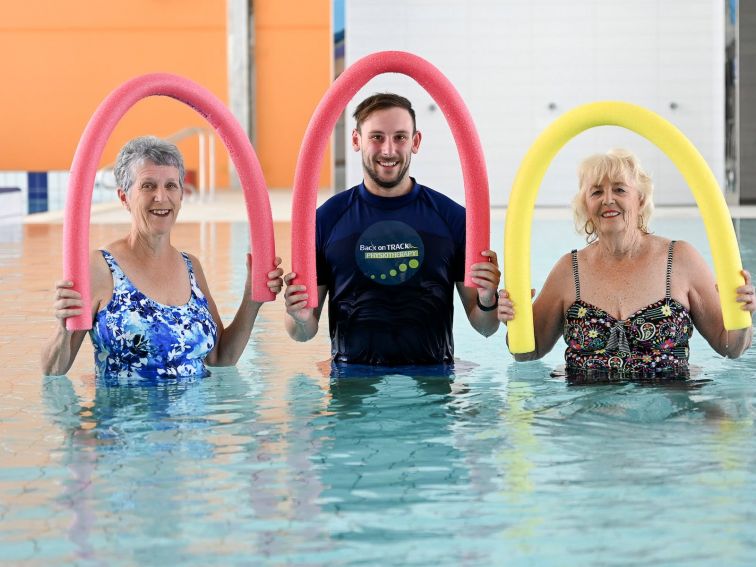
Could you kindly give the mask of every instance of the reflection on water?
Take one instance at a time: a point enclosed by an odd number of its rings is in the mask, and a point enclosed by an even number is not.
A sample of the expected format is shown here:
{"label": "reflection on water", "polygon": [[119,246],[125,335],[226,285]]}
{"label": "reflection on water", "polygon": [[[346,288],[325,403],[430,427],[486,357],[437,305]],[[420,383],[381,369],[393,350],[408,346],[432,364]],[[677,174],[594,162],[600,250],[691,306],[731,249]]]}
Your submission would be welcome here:
{"label": "reflection on water", "polygon": [[[202,530],[220,529],[211,519],[217,512],[232,508],[240,498],[248,500],[262,516],[269,514],[266,498],[256,498],[257,492],[244,483],[227,484],[227,474],[222,467],[242,464],[249,453],[266,454],[258,444],[260,424],[256,418],[259,385],[242,380],[235,368],[215,372],[210,379],[121,386],[96,382],[93,400],[81,400],[75,393],[67,376],[46,378],[43,395],[50,417],[65,433],[65,442],[59,450],[60,461],[71,473],[56,501],[75,514],[71,537],[81,548],[81,557],[89,557],[88,547],[109,534],[129,534],[120,544],[134,546],[137,560],[142,552],[156,563],[159,558],[169,561],[186,553],[186,543],[176,536],[177,531],[191,533],[201,526],[195,522],[198,509],[203,509]],[[265,431],[265,439],[273,440],[272,432]]]}
{"label": "reflection on water", "polygon": [[[756,557],[756,434],[756,357],[750,352],[740,362],[720,359],[696,335],[691,346],[696,370],[687,380],[578,382],[553,373],[563,361],[561,346],[542,361],[516,365],[504,351],[503,333],[486,340],[471,331],[458,305],[455,334],[459,360],[453,366],[382,369],[317,365],[329,352],[326,339],[298,345],[282,334],[280,305],[265,305],[243,361],[235,368],[214,369],[208,379],[138,384],[110,383],[94,380],[89,355],[67,376],[39,379],[33,356],[49,325],[42,308],[29,307],[27,338],[5,338],[4,356],[19,363],[7,369],[0,399],[0,554],[11,563],[46,564],[440,565],[697,564],[751,565]],[[0,271],[13,272],[26,297],[15,292],[16,301],[42,303],[46,288],[31,277],[51,260],[41,257],[59,235],[52,229],[27,238],[23,246],[36,253],[27,266],[24,254],[2,253]],[[207,248],[216,263],[212,275],[232,274],[210,284],[221,307],[233,312],[242,280],[243,243],[236,228],[219,227],[215,234],[227,234],[230,253]],[[538,279],[558,254],[540,241],[553,242],[564,226],[536,226],[542,237],[533,243]],[[747,252],[746,265],[756,266],[756,252]]]}

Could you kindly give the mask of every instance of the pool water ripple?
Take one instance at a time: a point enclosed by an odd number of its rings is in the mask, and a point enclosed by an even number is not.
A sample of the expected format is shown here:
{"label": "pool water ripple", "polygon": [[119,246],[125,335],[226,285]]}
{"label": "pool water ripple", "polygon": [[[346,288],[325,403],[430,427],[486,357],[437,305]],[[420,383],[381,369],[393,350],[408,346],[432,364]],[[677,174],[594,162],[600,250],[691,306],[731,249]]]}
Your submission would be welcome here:
{"label": "pool water ripple", "polygon": [[[0,275],[14,275],[2,293],[10,295],[0,351],[7,364],[0,399],[0,558],[15,564],[356,565],[751,565],[756,563],[756,380],[756,351],[735,362],[718,358],[695,334],[691,360],[699,369],[688,381],[669,383],[572,384],[551,372],[562,363],[562,345],[540,362],[515,364],[505,350],[502,331],[485,341],[469,328],[458,304],[455,331],[458,362],[451,368],[349,369],[330,367],[325,325],[317,339],[300,345],[284,336],[280,302],[263,307],[251,342],[237,368],[214,369],[206,379],[153,384],[118,384],[93,378],[90,350],[82,353],[68,376],[40,378],[36,365],[39,343],[50,332],[49,295],[59,264],[59,226],[26,229],[22,242],[0,243]],[[234,311],[243,282],[246,226],[219,223],[211,232],[195,225],[178,225],[177,244],[200,255],[218,304],[227,317]],[[535,227],[543,237],[534,242],[534,285],[539,286],[548,266],[564,251],[548,249],[569,227],[552,221]],[[669,219],[662,233],[679,235],[706,252],[700,225]],[[756,222],[740,221],[739,230],[756,243]],[[751,242],[744,250],[744,265],[756,268],[756,249]],[[107,241],[120,227],[98,227],[92,233]],[[216,234],[216,240],[202,240],[201,234]],[[494,226],[494,243],[504,229]]]}

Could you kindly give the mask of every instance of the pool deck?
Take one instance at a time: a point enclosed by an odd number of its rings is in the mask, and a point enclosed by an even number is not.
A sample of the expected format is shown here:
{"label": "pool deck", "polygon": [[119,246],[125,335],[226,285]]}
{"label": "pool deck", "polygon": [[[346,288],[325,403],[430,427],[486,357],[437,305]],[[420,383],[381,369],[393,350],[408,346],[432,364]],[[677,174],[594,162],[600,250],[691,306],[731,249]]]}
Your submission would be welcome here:
{"label": "pool deck", "polygon": [[[177,222],[186,223],[216,221],[243,222],[247,220],[246,210],[242,192],[233,190],[221,190],[211,199],[200,200],[195,198],[186,198]],[[115,202],[92,205],[91,223],[128,223],[128,216],[119,203]],[[285,222],[291,220],[291,206],[292,192],[288,189],[270,189],[269,193],[273,220]],[[656,218],[689,218],[699,216],[698,208],[692,204],[688,206],[657,206],[654,213]],[[535,206],[534,219],[569,219],[573,215],[570,207],[555,207]],[[32,224],[50,223],[55,224],[63,222],[63,210],[29,215],[24,218],[24,223]],[[730,206],[730,213],[733,218],[756,218],[756,206]],[[491,211],[491,220],[504,220],[506,213],[506,207],[493,207]],[[318,206],[333,194],[330,190],[321,190],[318,194],[317,202]]]}

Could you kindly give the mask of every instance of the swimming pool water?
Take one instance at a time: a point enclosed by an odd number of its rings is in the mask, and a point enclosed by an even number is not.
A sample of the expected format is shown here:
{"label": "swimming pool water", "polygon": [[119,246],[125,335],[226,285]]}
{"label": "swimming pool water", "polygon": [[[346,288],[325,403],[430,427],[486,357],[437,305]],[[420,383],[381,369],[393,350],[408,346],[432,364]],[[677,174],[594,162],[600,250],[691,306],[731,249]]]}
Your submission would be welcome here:
{"label": "swimming pool water", "polygon": [[[263,308],[248,349],[237,367],[214,370],[208,379],[138,386],[95,383],[88,340],[68,376],[42,378],[37,368],[40,343],[51,331],[50,294],[60,269],[60,225],[24,225],[0,243],[0,292],[3,308],[0,347],[4,369],[0,393],[0,558],[13,564],[286,565],[749,565],[756,563],[756,356],[752,351],[736,362],[717,357],[696,333],[690,362],[697,368],[688,382],[648,385],[634,383],[572,386],[549,373],[564,360],[562,343],[542,361],[517,365],[505,350],[503,330],[486,340],[471,330],[459,305],[455,324],[458,363],[450,373],[407,369],[350,372],[335,381],[329,375],[326,326],[311,343],[293,343],[282,330],[282,301]],[[247,228],[237,223],[177,224],[174,243],[199,255],[216,299],[228,321],[242,285]],[[538,288],[556,258],[581,242],[565,220],[534,222],[533,283]],[[662,219],[653,225],[657,233],[691,241],[708,257],[702,223],[692,218]],[[756,221],[737,221],[745,266],[756,270]],[[106,243],[124,232],[125,226],[92,226],[92,244]],[[277,224],[278,252],[288,257],[288,224]],[[492,244],[501,253],[501,224],[493,226]]]}

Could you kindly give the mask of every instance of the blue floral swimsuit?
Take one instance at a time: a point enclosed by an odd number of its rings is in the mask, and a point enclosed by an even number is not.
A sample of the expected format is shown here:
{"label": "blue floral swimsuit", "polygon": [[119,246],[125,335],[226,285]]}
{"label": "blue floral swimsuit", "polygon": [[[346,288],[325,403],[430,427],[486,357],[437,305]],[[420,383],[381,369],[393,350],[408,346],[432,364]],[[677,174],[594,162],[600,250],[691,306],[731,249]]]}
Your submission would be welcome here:
{"label": "blue floral swimsuit", "polygon": [[576,293],[576,300],[566,312],[563,336],[567,346],[565,357],[567,371],[589,371],[618,372],[645,375],[674,374],[686,374],[688,367],[688,343],[693,331],[693,325],[688,310],[679,302],[671,298],[671,278],[674,241],[669,244],[666,275],[666,292],[664,298],[639,310],[626,319],[619,321],[601,309],[580,299],[580,286],[576,251],[572,250],[572,262]]}
{"label": "blue floral swimsuit", "polygon": [[97,375],[121,379],[202,376],[208,374],[203,360],[216,344],[217,327],[208,308],[208,301],[197,284],[190,259],[186,254],[181,253],[188,270],[191,288],[190,300],[184,305],[176,306],[160,304],[140,292],[128,278],[108,251],[101,250],[113,276],[113,295],[106,307],[97,312],[91,332],[91,338],[94,346],[95,364]]}

